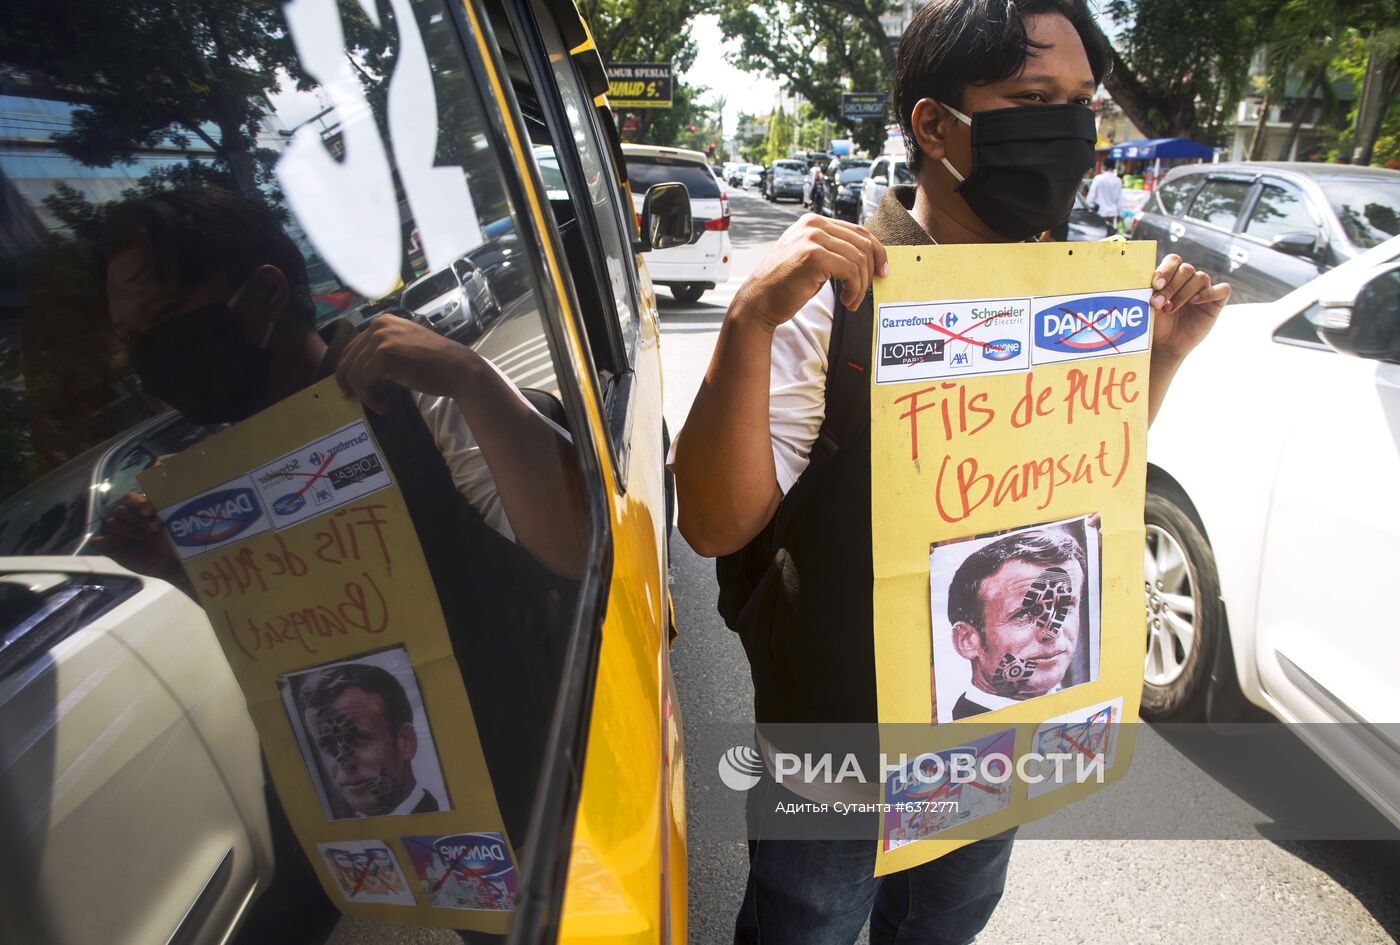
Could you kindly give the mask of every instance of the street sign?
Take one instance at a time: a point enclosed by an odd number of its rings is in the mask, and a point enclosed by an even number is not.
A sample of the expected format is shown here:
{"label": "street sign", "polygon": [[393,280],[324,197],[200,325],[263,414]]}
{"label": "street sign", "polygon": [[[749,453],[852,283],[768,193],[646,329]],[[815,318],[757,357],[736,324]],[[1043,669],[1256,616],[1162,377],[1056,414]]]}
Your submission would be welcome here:
{"label": "street sign", "polygon": [[672,106],[673,72],[672,63],[624,63],[607,64],[606,69],[609,80],[609,103],[614,109],[629,108],[668,108]]}
{"label": "street sign", "polygon": [[883,120],[885,116],[886,96],[882,91],[874,93],[842,93],[842,111],[843,117],[849,120],[861,120],[872,119]]}

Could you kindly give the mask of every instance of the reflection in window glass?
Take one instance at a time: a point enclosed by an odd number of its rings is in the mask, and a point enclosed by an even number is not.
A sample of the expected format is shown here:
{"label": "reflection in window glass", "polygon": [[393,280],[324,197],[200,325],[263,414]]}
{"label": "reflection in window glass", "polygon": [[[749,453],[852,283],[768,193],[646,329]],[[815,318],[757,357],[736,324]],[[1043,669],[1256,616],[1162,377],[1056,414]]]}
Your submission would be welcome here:
{"label": "reflection in window glass", "polygon": [[1233,229],[1244,201],[1252,184],[1248,182],[1227,180],[1211,180],[1206,183],[1192,203],[1187,215],[1191,218],[1229,230]]}
{"label": "reflection in window glass", "polygon": [[1317,227],[1310,214],[1305,199],[1297,191],[1266,183],[1262,188],[1245,227],[1245,232],[1267,241],[1285,233],[1316,232]]}
{"label": "reflection in window glass", "polygon": [[1352,179],[1322,182],[1322,188],[1348,237],[1353,244],[1363,249],[1373,247],[1400,233],[1400,184],[1392,181]]}
{"label": "reflection in window glass", "polygon": [[[178,17],[167,4],[116,9],[85,3],[92,16],[54,19],[36,2],[7,17],[11,36],[35,38],[32,51],[7,40],[0,66],[11,86],[35,94],[0,96],[0,163],[9,217],[0,251],[0,553],[14,555],[102,553],[144,574],[188,586],[163,537],[122,536],[102,520],[149,465],[334,373],[346,351],[370,335],[416,347],[430,370],[365,378],[388,411],[369,418],[424,547],[508,831],[520,852],[572,630],[578,578],[589,567],[584,485],[560,399],[562,373],[546,336],[537,264],[517,228],[500,151],[491,147],[486,101],[474,83],[453,18],[442,0],[381,0],[376,24],[357,2],[211,5]],[[92,31],[77,44],[63,30]]]}
{"label": "reflection in window glass", "polygon": [[1199,176],[1192,175],[1181,177],[1166,183],[1157,191],[1159,201],[1167,214],[1179,216],[1187,199],[1199,184],[1200,180]]}

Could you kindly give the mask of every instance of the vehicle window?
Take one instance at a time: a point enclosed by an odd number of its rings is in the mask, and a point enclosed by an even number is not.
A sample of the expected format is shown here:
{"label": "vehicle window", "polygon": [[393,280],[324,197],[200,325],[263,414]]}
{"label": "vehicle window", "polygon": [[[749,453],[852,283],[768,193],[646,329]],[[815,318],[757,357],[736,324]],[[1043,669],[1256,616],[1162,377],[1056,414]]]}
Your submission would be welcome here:
{"label": "vehicle window", "polygon": [[1322,182],[1321,187],[1351,242],[1362,249],[1375,246],[1400,233],[1400,181],[1364,179],[1346,179]]}
{"label": "vehicle window", "polygon": [[1192,202],[1187,214],[1190,218],[1232,231],[1237,218],[1252,185],[1250,182],[1224,179],[1212,179],[1205,184]]}
{"label": "vehicle window", "polygon": [[851,165],[843,166],[840,173],[839,181],[841,184],[859,182],[865,179],[869,172],[869,165],[862,164],[860,165]]}
{"label": "vehicle window", "polygon": [[1264,183],[1243,231],[1266,241],[1285,233],[1303,231],[1316,232],[1317,225],[1302,194],[1293,189],[1269,183]]}
{"label": "vehicle window", "polygon": [[[104,543],[85,549],[197,594],[170,545],[105,528],[102,514],[152,464],[228,422],[242,422],[330,374],[366,332],[398,332],[461,385],[457,392],[384,383],[372,388],[392,409],[368,416],[430,564],[502,814],[516,853],[530,848],[526,828],[547,754],[565,652],[592,618],[578,596],[581,576],[596,569],[602,523],[588,519],[601,486],[590,439],[569,436],[582,397],[553,314],[561,309],[535,248],[539,241],[494,96],[480,88],[453,7],[444,0],[384,0],[370,17],[356,3],[212,4],[187,17],[135,4],[123,11],[120,43],[81,20],[41,15],[42,3],[7,12],[0,122],[28,129],[0,150],[8,223],[0,248],[0,443],[0,554],[76,554],[90,524],[98,522]],[[297,774],[301,810],[328,810],[327,819],[377,813],[412,780],[399,779],[378,799],[336,785],[333,758],[309,755]],[[395,317],[454,288],[459,296],[432,326]],[[437,801],[461,811],[474,791],[448,783]],[[594,181],[611,181],[593,153]],[[387,310],[361,326],[362,312]]]}
{"label": "vehicle window", "polygon": [[1158,198],[1164,212],[1170,215],[1177,216],[1181,215],[1187,201],[1200,183],[1200,175],[1193,174],[1179,177],[1168,181],[1157,190]]}
{"label": "vehicle window", "polygon": [[888,174],[885,160],[879,160],[870,166],[869,177],[873,179],[883,179],[887,182],[888,178]]}
{"label": "vehicle window", "polygon": [[908,165],[902,162],[896,162],[894,165],[894,171],[895,183],[902,184],[915,183],[915,178],[913,172],[909,169]]}
{"label": "vehicle window", "polygon": [[660,183],[675,182],[683,184],[692,199],[718,198],[720,194],[718,184],[711,175],[705,173],[700,165],[682,159],[664,156],[655,157],[632,154],[627,156],[626,160],[629,178],[634,194],[643,195],[647,189]]}
{"label": "vehicle window", "polygon": [[[639,314],[628,270],[634,266],[629,229],[623,229],[619,175],[600,136],[591,99],[586,95],[574,64],[551,17],[537,10],[537,16],[549,55],[550,68],[562,99],[573,145],[583,166],[588,192],[584,200],[596,224],[609,299],[621,336],[625,360],[630,364],[640,327]],[[692,165],[692,171],[713,188],[717,187],[706,165]],[[610,365],[621,371],[626,365]]]}
{"label": "vehicle window", "polygon": [[1277,327],[1272,336],[1275,342],[1335,353],[1333,349],[1320,339],[1317,330],[1322,312],[1321,303],[1313,302],[1310,306],[1294,315]]}
{"label": "vehicle window", "polygon": [[789,161],[785,162],[775,162],[774,167],[777,174],[787,177],[800,175],[804,169],[804,165],[800,162],[794,161]]}

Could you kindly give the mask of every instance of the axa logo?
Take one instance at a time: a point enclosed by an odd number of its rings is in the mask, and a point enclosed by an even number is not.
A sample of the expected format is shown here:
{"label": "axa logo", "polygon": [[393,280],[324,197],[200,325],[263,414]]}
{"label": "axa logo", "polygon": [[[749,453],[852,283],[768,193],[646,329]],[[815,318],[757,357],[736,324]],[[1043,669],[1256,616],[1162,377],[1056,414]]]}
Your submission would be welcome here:
{"label": "axa logo", "polygon": [[1038,312],[1035,317],[1035,344],[1038,348],[1062,352],[1096,353],[1115,349],[1142,336],[1149,329],[1148,307],[1139,299],[1117,296],[1093,296],[1055,305]]}
{"label": "axa logo", "polygon": [[989,360],[999,362],[1015,359],[1021,355],[1023,346],[1020,340],[1014,339],[1000,339],[987,342],[983,350],[984,357]]}
{"label": "axa logo", "polygon": [[208,493],[193,500],[178,509],[167,518],[168,531],[174,543],[185,547],[205,547],[228,542],[262,519],[263,510],[251,488],[233,488]]}

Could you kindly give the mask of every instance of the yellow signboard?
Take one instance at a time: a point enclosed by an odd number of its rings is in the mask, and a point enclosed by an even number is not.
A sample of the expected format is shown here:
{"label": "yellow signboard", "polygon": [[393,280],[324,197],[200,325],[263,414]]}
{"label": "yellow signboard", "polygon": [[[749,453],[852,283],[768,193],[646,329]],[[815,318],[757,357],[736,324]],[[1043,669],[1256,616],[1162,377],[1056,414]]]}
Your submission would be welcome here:
{"label": "yellow signboard", "polygon": [[1143,670],[1142,560],[1153,243],[1095,243],[891,247],[888,278],[877,281],[871,410],[874,619],[881,743],[886,769],[876,872],[881,875],[927,862],[969,842],[1042,816],[1124,775],[1132,754],[1129,720],[1137,717]]}
{"label": "yellow signboard", "polygon": [[412,924],[506,932],[518,890],[517,861],[497,805],[473,715],[428,567],[391,464],[359,402],[345,398],[330,378],[150,469],[141,478],[243,689],[281,801],[331,900],[348,914]]}

